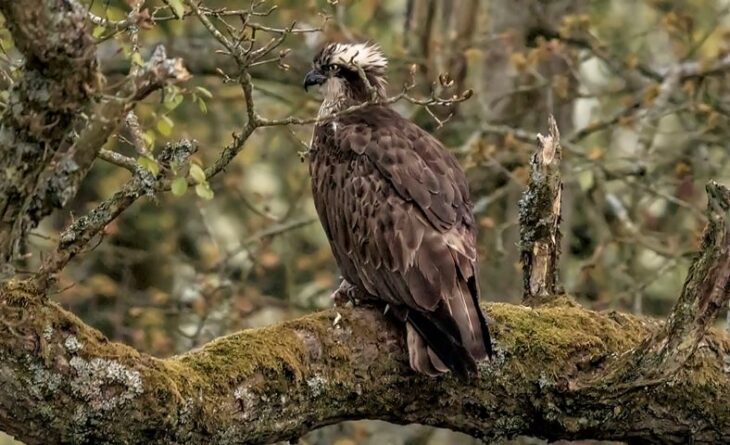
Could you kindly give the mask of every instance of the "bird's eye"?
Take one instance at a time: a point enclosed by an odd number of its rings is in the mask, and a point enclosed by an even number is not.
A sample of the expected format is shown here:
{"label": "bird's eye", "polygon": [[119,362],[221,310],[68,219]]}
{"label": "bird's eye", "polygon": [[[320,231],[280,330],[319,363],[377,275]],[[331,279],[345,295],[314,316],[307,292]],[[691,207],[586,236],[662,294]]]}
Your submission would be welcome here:
{"label": "bird's eye", "polygon": [[338,70],[339,72],[339,66],[336,64],[327,64],[323,66],[323,69],[328,72],[331,72],[336,73]]}

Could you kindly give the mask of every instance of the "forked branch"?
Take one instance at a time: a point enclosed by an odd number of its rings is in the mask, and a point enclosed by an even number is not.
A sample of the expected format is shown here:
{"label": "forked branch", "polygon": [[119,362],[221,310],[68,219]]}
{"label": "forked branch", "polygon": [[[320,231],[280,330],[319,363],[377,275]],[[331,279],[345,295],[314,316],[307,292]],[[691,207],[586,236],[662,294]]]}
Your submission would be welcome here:
{"label": "forked branch", "polygon": [[712,180],[706,187],[708,198],[708,203],[706,212],[708,223],[704,232],[700,249],[690,268],[680,296],[664,326],[648,337],[636,348],[620,360],[601,377],[604,381],[621,381],[633,386],[641,386],[658,382],[670,377],[683,367],[697,350],[714,322],[725,309],[730,299],[730,189]]}

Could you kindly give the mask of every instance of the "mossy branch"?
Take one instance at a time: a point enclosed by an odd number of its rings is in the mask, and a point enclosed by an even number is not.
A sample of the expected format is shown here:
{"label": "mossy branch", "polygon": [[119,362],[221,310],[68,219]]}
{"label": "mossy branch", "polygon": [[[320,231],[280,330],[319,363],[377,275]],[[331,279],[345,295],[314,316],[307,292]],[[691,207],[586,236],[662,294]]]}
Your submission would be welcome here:
{"label": "mossy branch", "polygon": [[528,304],[536,304],[548,301],[562,292],[559,280],[558,264],[560,253],[561,234],[560,230],[562,190],[563,186],[560,170],[560,163],[562,156],[559,131],[554,117],[550,116],[548,121],[549,129],[548,136],[537,135],[538,147],[530,162],[530,177],[528,185],[519,203],[520,239],[521,259],[523,267],[523,301]]}
{"label": "mossy branch", "polygon": [[730,336],[712,331],[674,379],[646,388],[618,391],[606,387],[592,392],[574,389],[574,382],[600,369],[605,359],[635,348],[644,337],[658,331],[656,324],[635,316],[588,311],[567,300],[537,308],[495,303],[484,307],[493,319],[495,358],[480,365],[480,376],[468,386],[449,375],[434,379],[415,374],[408,365],[403,333],[376,311],[364,308],[329,310],[266,328],[244,331],[218,339],[197,350],[170,359],[157,359],[110,341],[71,314],[38,296],[38,290],[26,282],[5,282],[0,292],[0,427],[29,445],[52,443],[136,443],[237,444],[266,443],[295,438],[314,428],[348,419],[380,419],[398,423],[420,423],[450,428],[490,440],[526,434],[551,439],[607,439],[646,443],[727,443],[730,439]]}

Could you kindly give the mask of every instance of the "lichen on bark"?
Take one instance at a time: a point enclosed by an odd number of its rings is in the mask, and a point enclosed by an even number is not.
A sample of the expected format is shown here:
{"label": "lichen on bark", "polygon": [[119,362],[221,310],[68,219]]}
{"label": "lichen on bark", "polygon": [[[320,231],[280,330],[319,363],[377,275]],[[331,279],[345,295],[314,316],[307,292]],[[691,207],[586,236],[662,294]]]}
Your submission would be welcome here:
{"label": "lichen on bark", "polygon": [[[656,385],[620,391],[598,385],[588,388],[576,386],[582,379],[601,372],[608,362],[640,344],[642,339],[661,327],[656,321],[614,312],[587,311],[566,297],[536,308],[506,304],[488,304],[484,308],[493,320],[495,357],[480,364],[480,375],[469,386],[449,375],[433,379],[415,374],[409,368],[401,331],[377,311],[366,308],[337,308],[262,329],[249,330],[222,337],[201,348],[169,359],[157,359],[109,341],[66,311],[34,294],[34,288],[23,282],[10,282],[3,285],[0,301],[0,427],[30,444],[63,442],[96,443],[263,443],[294,438],[315,427],[348,419],[369,418],[404,423],[416,422],[455,429],[489,440],[527,434],[551,438],[596,438],[671,443],[694,438],[698,444],[730,440],[730,411],[717,409],[730,401],[730,372],[724,364],[730,354],[730,337],[713,330],[683,371],[672,379]],[[338,312],[342,316],[336,326],[333,322]]]}
{"label": "lichen on bark", "polygon": [[[63,194],[68,184],[53,184],[40,181],[43,172],[49,167],[57,152],[67,147],[66,134],[78,112],[91,102],[99,90],[101,83],[95,54],[96,46],[85,25],[85,8],[75,1],[51,0],[33,0],[20,2],[9,0],[2,0],[0,8],[17,46],[26,58],[22,74],[9,90],[8,105],[0,119],[0,169],[3,173],[0,190],[0,264],[10,261],[22,246],[28,231],[36,226],[40,220],[66,199]],[[74,169],[73,165],[62,167]]]}

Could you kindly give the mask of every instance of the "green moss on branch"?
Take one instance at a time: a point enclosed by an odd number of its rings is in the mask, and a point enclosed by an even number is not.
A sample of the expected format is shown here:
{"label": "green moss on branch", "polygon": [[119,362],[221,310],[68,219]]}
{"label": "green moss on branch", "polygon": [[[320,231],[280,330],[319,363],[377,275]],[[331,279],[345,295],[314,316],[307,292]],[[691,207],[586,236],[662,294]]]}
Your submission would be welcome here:
{"label": "green moss on branch", "polygon": [[680,443],[692,436],[697,443],[716,443],[730,440],[730,410],[717,407],[730,401],[730,338],[714,331],[683,372],[666,382],[621,392],[598,387],[576,389],[574,383],[600,370],[615,357],[639,344],[642,338],[658,329],[655,322],[627,315],[589,311],[568,302],[536,308],[504,304],[484,306],[494,320],[495,358],[480,365],[480,377],[468,386],[448,375],[434,380],[414,374],[408,367],[401,332],[378,313],[364,308],[338,310],[342,317],[335,326],[336,310],[325,311],[267,328],[241,332],[218,339],[198,350],[164,360],[149,357],[128,347],[111,342],[56,305],[43,302],[25,283],[4,283],[0,301],[0,427],[30,444],[64,442],[87,443],[264,443],[295,437],[316,427],[347,419],[370,418],[402,423],[416,422],[447,427],[487,439],[527,434],[553,438],[597,438],[668,443]]}

